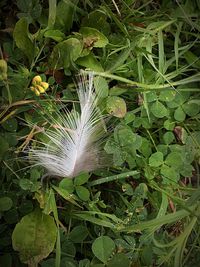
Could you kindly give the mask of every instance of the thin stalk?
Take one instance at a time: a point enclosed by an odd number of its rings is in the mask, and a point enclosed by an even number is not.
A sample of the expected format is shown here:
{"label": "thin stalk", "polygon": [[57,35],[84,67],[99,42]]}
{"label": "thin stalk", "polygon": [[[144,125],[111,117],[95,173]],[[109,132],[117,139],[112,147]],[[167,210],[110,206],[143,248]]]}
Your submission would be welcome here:
{"label": "thin stalk", "polygon": [[126,172],[124,173],[111,176],[103,178],[93,181],[87,184],[90,186],[100,185],[101,184],[114,181],[121,179],[130,177],[131,176],[139,174],[139,172],[137,171],[129,171],[131,172]]}

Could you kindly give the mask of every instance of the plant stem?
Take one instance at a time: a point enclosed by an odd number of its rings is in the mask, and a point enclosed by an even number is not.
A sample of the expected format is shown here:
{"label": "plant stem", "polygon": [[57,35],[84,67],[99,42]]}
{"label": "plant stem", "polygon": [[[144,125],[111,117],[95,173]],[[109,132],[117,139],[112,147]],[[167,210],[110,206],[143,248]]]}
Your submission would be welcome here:
{"label": "plant stem", "polygon": [[112,176],[107,177],[96,180],[89,183],[87,184],[90,186],[99,185],[105,183],[110,182],[121,179],[129,177],[135,175],[139,174],[139,172],[137,171],[129,171],[131,172],[127,172],[120,174],[119,174]]}

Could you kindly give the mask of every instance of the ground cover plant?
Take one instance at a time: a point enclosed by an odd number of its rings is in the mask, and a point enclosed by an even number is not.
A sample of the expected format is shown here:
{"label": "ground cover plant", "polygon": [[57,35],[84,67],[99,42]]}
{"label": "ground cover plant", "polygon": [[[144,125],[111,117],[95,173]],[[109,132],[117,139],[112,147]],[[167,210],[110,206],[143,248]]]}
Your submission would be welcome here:
{"label": "ground cover plant", "polygon": [[[199,169],[200,157],[200,102],[199,98],[200,76],[199,50],[200,28],[200,5],[198,0],[164,1],[126,0],[122,1],[64,0],[18,0],[14,1],[2,0],[0,4],[0,101],[0,162],[1,166],[0,209],[0,266],[83,267],[119,267],[140,266],[187,267],[199,265],[200,233],[199,229],[200,179]],[[94,90],[99,96],[98,107],[105,116],[108,126],[102,145],[108,164],[94,171],[81,173],[72,179],[68,177],[57,178],[53,176],[44,178],[46,170],[40,166],[31,165],[31,149],[51,142],[44,133],[51,127],[55,128],[61,114],[66,110],[79,110],[77,93],[76,78],[81,71],[85,73],[92,71],[94,78]]]}

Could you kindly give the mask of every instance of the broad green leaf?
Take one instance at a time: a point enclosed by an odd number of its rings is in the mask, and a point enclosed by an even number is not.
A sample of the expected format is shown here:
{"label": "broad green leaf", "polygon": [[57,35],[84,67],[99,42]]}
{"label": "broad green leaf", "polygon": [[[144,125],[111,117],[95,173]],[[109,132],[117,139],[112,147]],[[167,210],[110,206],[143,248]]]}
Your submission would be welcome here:
{"label": "broad green leaf", "polygon": [[45,30],[44,37],[53,39],[54,40],[58,42],[64,41],[62,40],[65,38],[65,34],[62,32],[58,30],[47,30],[46,32]]}
{"label": "broad green leaf", "polygon": [[177,152],[170,152],[172,153],[168,154],[167,159],[166,157],[165,164],[168,164],[166,165],[171,166],[175,168],[175,169],[180,168],[183,164],[183,162],[181,154]]}
{"label": "broad green leaf", "polygon": [[11,198],[7,197],[1,197],[0,200],[0,211],[6,211],[10,210],[13,205],[13,202]]}
{"label": "broad green leaf", "polygon": [[93,11],[83,18],[82,25],[82,26],[86,27],[90,27],[92,24],[92,27],[107,35],[109,34],[110,30],[110,24],[106,21],[107,17],[107,15],[103,12],[100,11],[102,10],[96,10],[94,11]]}
{"label": "broad green leaf", "polygon": [[186,116],[185,112],[183,111],[182,107],[179,107],[175,110],[174,115],[175,120],[180,121],[178,122],[183,122],[185,120]]}
{"label": "broad green leaf", "polygon": [[175,136],[174,136],[173,132],[166,132],[163,136],[163,137],[165,144],[169,144],[173,142],[175,140]]}
{"label": "broad green leaf", "polygon": [[159,100],[162,101],[166,102],[173,101],[174,97],[175,99],[176,92],[173,90],[164,90],[163,92],[162,90],[159,96]]}
{"label": "broad green leaf", "polygon": [[90,52],[87,56],[79,57],[76,62],[79,65],[90,69],[91,70],[99,72],[103,71],[102,65],[101,64],[97,59],[94,54]]}
{"label": "broad green leaf", "polygon": [[55,29],[62,30],[63,32],[67,32],[69,31],[71,27],[73,22],[74,14],[76,6],[71,3],[71,1],[65,0],[60,0],[58,4],[56,10],[56,16]]}
{"label": "broad green leaf", "polygon": [[133,148],[134,147],[134,143],[136,143],[137,136],[132,130],[129,126],[117,126],[114,133],[115,142],[116,140],[119,143],[120,147],[124,149],[129,150],[129,148]]}
{"label": "broad green leaf", "polygon": [[28,58],[29,59],[29,63],[32,63],[33,60],[35,55],[35,46],[30,36],[31,36],[28,29],[28,23],[26,18],[21,18],[16,24],[14,29],[13,36],[16,43],[17,47],[21,49]]}
{"label": "broad green leaf", "polygon": [[108,236],[101,236],[96,239],[95,240],[92,245],[92,251],[94,254],[101,262],[106,263],[111,256],[115,248],[115,244],[113,240]]}
{"label": "broad green leaf", "polygon": [[28,179],[20,179],[19,184],[19,185],[23,190],[27,190],[32,192],[36,192],[41,186],[41,182],[37,181],[32,181]]}
{"label": "broad green leaf", "polygon": [[107,98],[106,108],[109,114],[110,114],[114,116],[119,118],[123,118],[125,115],[127,110],[126,105],[126,103],[123,98],[121,98],[117,96],[111,96]]}
{"label": "broad green leaf", "polygon": [[36,210],[29,214],[23,217],[20,222],[16,225],[12,235],[12,242],[14,250],[19,251],[20,255],[20,258],[23,263],[31,264],[35,264],[39,263],[42,259],[46,258],[53,250],[55,245],[57,233],[57,228],[55,223],[53,217],[44,214],[40,209],[36,209]]}
{"label": "broad green leaf", "polygon": [[163,165],[161,168],[161,174],[168,179],[165,179],[165,182],[170,183],[177,182],[179,180],[180,176],[178,172],[172,167],[166,166],[168,165]]}
{"label": "broad green leaf", "polygon": [[74,185],[77,186],[85,184],[88,180],[89,178],[90,177],[88,173],[83,173],[75,177],[74,181]]}
{"label": "broad green leaf", "polygon": [[83,36],[83,41],[89,43],[87,42],[92,43],[92,46],[95,47],[104,47],[108,44],[108,40],[106,36],[97,30],[98,29],[87,27],[82,27],[80,30],[80,32]]}
{"label": "broad green leaf", "polygon": [[88,235],[89,233],[87,227],[83,225],[78,225],[77,227],[76,225],[68,235],[68,238],[75,243],[82,243]]}
{"label": "broad green leaf", "polygon": [[115,254],[109,262],[108,261],[107,267],[129,267],[130,265],[130,261],[128,257],[123,253],[119,253]]}
{"label": "broad green leaf", "polygon": [[163,153],[158,151],[159,152],[156,152],[150,156],[149,161],[149,165],[152,167],[158,167],[162,165],[163,163]]}
{"label": "broad green leaf", "polygon": [[197,104],[188,102],[184,104],[183,105],[182,107],[184,111],[188,116],[192,116],[191,117],[196,115],[198,114],[200,110],[200,106]]}
{"label": "broad green leaf", "polygon": [[61,180],[59,184],[59,188],[60,188],[64,189],[71,194],[72,192],[73,194],[74,189],[74,185],[72,180],[68,178],[65,178]]}
{"label": "broad green leaf", "polygon": [[158,118],[162,118],[168,115],[168,111],[164,105],[162,103],[158,101],[157,101],[151,105],[150,109],[154,116]]}
{"label": "broad green leaf", "polygon": [[84,201],[88,201],[90,196],[90,192],[89,191],[86,187],[82,186],[79,185],[78,187],[77,185],[75,189],[77,194],[80,199]]}
{"label": "broad green leaf", "polygon": [[164,124],[164,128],[169,131],[172,131],[173,130],[175,126],[175,122],[170,120],[171,119],[169,119],[165,121]]}
{"label": "broad green leaf", "polygon": [[77,59],[80,55],[82,50],[82,45],[80,41],[78,39],[74,38],[70,38],[66,40],[55,45],[51,54],[49,62],[52,67],[56,69],[62,69],[60,68],[68,69]]}

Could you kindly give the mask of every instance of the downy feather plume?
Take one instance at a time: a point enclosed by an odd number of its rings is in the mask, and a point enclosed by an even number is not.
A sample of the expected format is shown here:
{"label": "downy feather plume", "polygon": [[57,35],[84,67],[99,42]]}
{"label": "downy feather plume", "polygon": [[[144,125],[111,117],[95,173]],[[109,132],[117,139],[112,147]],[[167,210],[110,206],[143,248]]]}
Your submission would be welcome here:
{"label": "downy feather plume", "polygon": [[93,82],[93,74],[90,73],[87,80],[85,76],[81,76],[81,80],[77,88],[80,105],[80,114],[75,109],[70,112],[65,110],[64,114],[58,112],[59,120],[54,119],[54,127],[43,131],[50,141],[50,142],[46,144],[44,142],[43,146],[30,149],[30,154],[32,159],[37,165],[42,166],[46,169],[49,175],[60,177],[67,177],[72,178],[83,172],[88,172],[97,169],[99,166],[100,157],[101,153],[99,149],[99,143],[104,133],[103,118],[101,111],[97,107],[98,96],[94,93]]}

